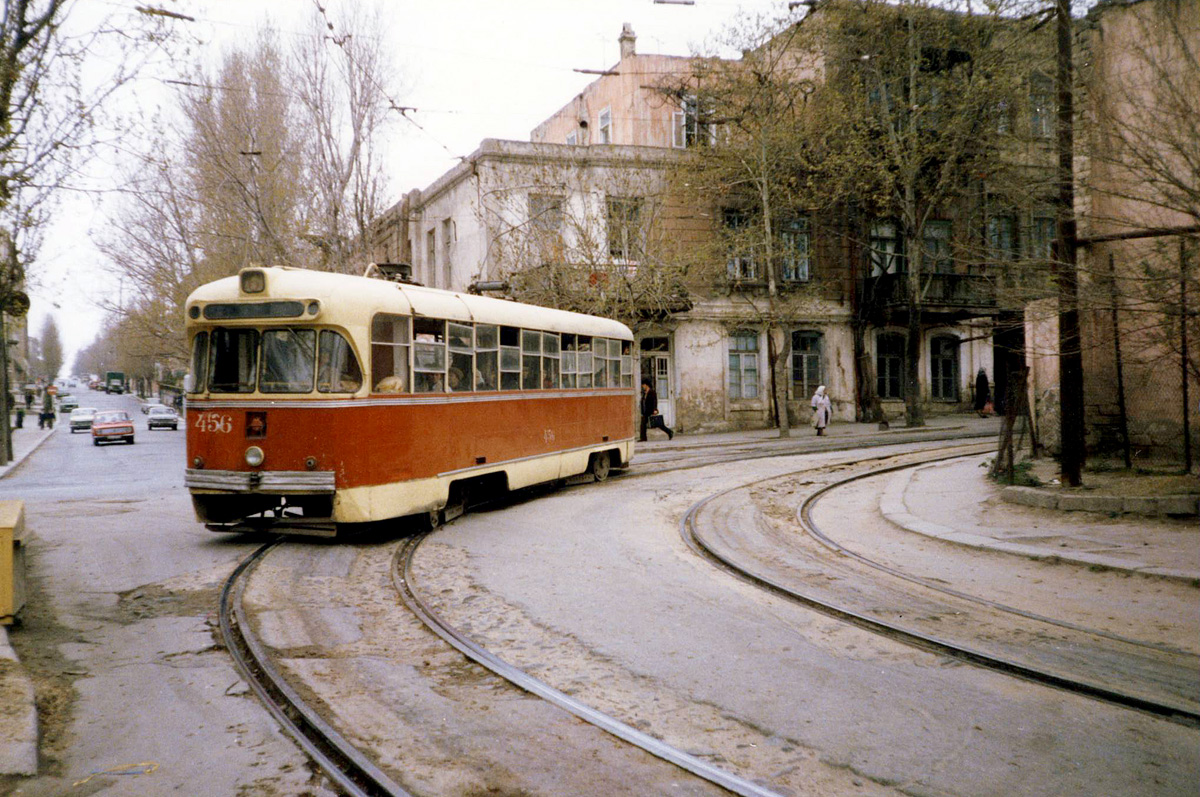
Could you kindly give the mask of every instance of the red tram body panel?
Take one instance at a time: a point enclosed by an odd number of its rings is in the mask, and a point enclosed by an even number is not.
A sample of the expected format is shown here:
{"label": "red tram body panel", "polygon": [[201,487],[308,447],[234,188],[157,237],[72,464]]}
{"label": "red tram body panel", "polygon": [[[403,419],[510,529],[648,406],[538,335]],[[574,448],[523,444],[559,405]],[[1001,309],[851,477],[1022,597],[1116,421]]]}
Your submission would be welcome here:
{"label": "red tram body panel", "polygon": [[633,452],[632,334],[617,322],[494,299],[472,297],[367,278],[261,267],[200,289],[188,299],[189,331],[193,346],[193,375],[185,413],[189,465],[186,480],[200,519],[219,529],[269,528],[302,533],[329,533],[340,524],[368,522],[444,509],[457,489],[484,481],[510,489],[583,474],[604,457],[603,468],[626,465]]}

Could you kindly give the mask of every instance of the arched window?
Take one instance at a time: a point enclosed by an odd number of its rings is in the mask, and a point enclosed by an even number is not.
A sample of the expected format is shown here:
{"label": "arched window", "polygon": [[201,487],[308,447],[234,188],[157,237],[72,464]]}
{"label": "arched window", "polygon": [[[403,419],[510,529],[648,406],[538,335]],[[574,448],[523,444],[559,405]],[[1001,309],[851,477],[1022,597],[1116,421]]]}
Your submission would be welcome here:
{"label": "arched window", "polygon": [[931,395],[934,400],[957,402],[959,398],[959,340],[952,336],[936,336],[931,341],[930,359],[931,367]]}
{"label": "arched window", "polygon": [[877,395],[882,399],[904,399],[904,381],[905,341],[902,335],[894,333],[884,333],[877,336],[876,347]]}
{"label": "arched window", "polygon": [[792,373],[793,395],[798,401],[811,396],[819,385],[823,383],[822,342],[822,333],[811,331],[792,331]]}

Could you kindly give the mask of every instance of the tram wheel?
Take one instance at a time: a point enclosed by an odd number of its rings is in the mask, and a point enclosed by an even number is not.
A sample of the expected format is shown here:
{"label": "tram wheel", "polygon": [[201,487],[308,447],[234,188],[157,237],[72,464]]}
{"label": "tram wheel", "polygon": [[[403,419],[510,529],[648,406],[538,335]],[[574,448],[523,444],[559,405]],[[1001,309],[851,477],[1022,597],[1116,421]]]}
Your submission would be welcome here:
{"label": "tram wheel", "polygon": [[610,456],[608,452],[600,452],[592,455],[589,471],[594,478],[596,482],[602,482],[606,480],[610,471]]}

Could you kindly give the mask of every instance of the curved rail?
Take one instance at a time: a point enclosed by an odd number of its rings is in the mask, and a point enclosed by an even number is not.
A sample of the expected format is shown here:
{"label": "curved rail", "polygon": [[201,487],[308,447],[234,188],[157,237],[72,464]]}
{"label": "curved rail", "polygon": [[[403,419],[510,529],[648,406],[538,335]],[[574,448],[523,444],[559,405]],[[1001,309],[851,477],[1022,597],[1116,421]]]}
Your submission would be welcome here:
{"label": "curved rail", "polygon": [[[692,550],[735,576],[770,592],[824,614],[902,643],[1027,680],[1129,708],[1141,710],[1188,727],[1200,727],[1200,712],[1057,674],[911,629],[834,604],[763,574],[754,572],[705,543],[695,529],[695,518],[705,506],[719,498],[757,483],[752,482],[721,491],[692,505],[681,522],[681,536]],[[980,450],[928,458],[921,461],[878,468],[843,478],[824,486],[804,502],[801,512],[806,518],[816,498],[836,487],[861,479],[911,467],[985,453]],[[866,563],[865,558],[841,548],[818,531],[812,535],[836,552]],[[913,577],[906,578],[924,587],[961,598],[974,597]],[[979,602],[1004,611],[1012,608],[976,598]],[[879,564],[879,569],[897,576],[895,570]],[[1039,616],[1014,610],[1023,616],[1040,620]],[[1106,635],[1119,641],[1130,642],[1114,635]]]}
{"label": "curved rail", "polygon": [[411,797],[410,793],[394,782],[318,715],[284,680],[257,639],[242,630],[247,627],[241,601],[246,578],[271,549],[280,544],[279,540],[263,545],[238,565],[223,587],[220,602],[220,625],[223,638],[238,670],[268,711],[335,783],[337,787],[352,797]]}
{"label": "curved rail", "polygon": [[411,565],[415,552],[428,533],[408,538],[397,552],[392,570],[393,581],[405,604],[426,626],[461,653],[500,677],[628,743],[743,797],[781,797],[777,793],[701,760],[642,732],[573,698],[509,664],[480,646],[442,618],[417,594],[412,584]]}

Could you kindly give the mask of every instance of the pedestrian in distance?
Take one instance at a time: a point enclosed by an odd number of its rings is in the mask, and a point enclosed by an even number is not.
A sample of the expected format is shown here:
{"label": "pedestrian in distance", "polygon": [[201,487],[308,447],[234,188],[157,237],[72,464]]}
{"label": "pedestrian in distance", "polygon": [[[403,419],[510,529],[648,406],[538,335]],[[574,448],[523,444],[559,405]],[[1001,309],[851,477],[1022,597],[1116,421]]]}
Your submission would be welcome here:
{"label": "pedestrian in distance", "polygon": [[641,415],[640,442],[647,441],[648,428],[659,428],[667,434],[669,440],[673,439],[673,431],[665,425],[665,421],[659,413],[657,405],[657,394],[653,387],[650,379],[643,379],[642,384]]}
{"label": "pedestrian in distance", "polygon": [[975,386],[974,409],[982,418],[992,414],[994,410],[991,398],[988,378],[984,369],[980,368],[976,378]]}
{"label": "pedestrian in distance", "polygon": [[823,436],[830,419],[831,413],[831,401],[826,393],[826,386],[822,385],[817,388],[810,401],[813,411],[813,418],[812,422],[818,436]]}
{"label": "pedestrian in distance", "polygon": [[46,391],[44,395],[41,415],[39,418],[39,428],[48,428],[53,429],[55,417],[54,396],[50,391]]}

